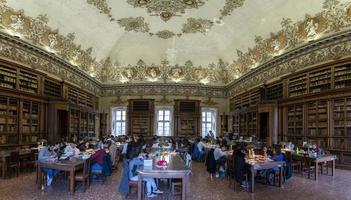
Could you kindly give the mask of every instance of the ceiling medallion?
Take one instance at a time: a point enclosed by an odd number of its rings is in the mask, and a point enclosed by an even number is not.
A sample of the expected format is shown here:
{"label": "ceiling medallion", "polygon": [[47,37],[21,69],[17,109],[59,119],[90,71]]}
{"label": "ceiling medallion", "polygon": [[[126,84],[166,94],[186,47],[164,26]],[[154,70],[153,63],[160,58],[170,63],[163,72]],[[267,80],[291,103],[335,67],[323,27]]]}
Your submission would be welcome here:
{"label": "ceiling medallion", "polygon": [[[174,32],[169,30],[149,31],[149,23],[145,22],[143,17],[127,17],[118,19],[117,22],[125,31],[129,31],[147,33],[151,36],[156,36],[162,39],[169,39],[175,37],[180,37],[186,34],[202,33],[204,34],[210,30],[215,25],[224,25],[223,18],[231,14],[236,9],[244,5],[245,0],[225,0],[225,4],[221,10],[219,10],[218,16],[212,20],[210,19],[198,18],[196,19],[191,17],[186,19],[186,22],[181,27],[179,32]],[[127,3],[137,8],[146,8],[150,16],[158,16],[165,22],[169,21],[174,16],[182,16],[185,12],[186,9],[197,9],[205,4],[206,0],[127,0]],[[110,19],[110,21],[116,21],[116,20],[111,13],[111,9],[108,4],[107,0],[86,0],[87,3],[93,6],[100,11],[100,13],[107,15]]]}
{"label": "ceiling medallion", "polygon": [[161,19],[165,22],[169,21],[173,16],[181,16],[181,14],[184,14],[186,9],[196,9],[204,5],[206,1],[202,0],[127,0],[127,3],[135,7],[144,8],[146,8],[148,13],[152,16],[160,16]]}

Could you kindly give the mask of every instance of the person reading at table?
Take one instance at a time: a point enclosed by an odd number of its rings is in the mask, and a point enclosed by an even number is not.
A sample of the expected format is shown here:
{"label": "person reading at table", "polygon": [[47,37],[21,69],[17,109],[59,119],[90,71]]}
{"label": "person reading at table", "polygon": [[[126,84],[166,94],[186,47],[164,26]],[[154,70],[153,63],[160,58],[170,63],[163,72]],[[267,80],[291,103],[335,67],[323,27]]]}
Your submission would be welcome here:
{"label": "person reading at table", "polygon": [[[277,167],[274,168],[260,171],[259,177],[260,176],[265,177],[268,184],[272,184],[272,179],[271,174],[279,172],[279,168]],[[281,146],[277,145],[275,148],[274,156],[270,158],[274,161],[284,161],[284,155],[283,155],[281,150]]]}
{"label": "person reading at table", "polygon": [[222,142],[218,141],[218,145],[214,150],[214,157],[216,161],[216,162],[219,166],[219,170],[220,172],[224,172],[225,170],[224,171],[225,167],[225,164],[227,160],[228,153],[229,152],[225,151],[225,147],[220,143]]}
{"label": "person reading at table", "polygon": [[[129,162],[129,179],[132,181],[138,181],[138,178],[137,169],[143,165],[143,155],[136,152],[134,152],[130,161]],[[148,177],[142,179],[146,182],[147,192],[147,197],[150,198],[157,196],[154,194],[163,194],[163,192],[158,189],[155,180],[152,178],[146,178]]]}
{"label": "person reading at table", "polygon": [[237,145],[235,150],[233,154],[234,166],[234,175],[235,181],[241,185],[241,187],[247,187],[247,183],[248,184],[244,179],[244,174],[246,174],[248,173],[245,167],[245,162],[246,150],[244,145]]}
{"label": "person reading at table", "polygon": [[286,148],[290,150],[294,150],[295,146],[290,140],[289,140],[287,144],[286,143]]}
{"label": "person reading at table", "polygon": [[132,156],[136,154],[134,153],[138,153],[142,151],[142,144],[140,142],[140,137],[138,135],[134,134],[133,136],[133,140],[128,143],[126,155],[127,157],[127,159],[132,159]]}
{"label": "person reading at table", "polygon": [[[38,161],[41,162],[47,161],[50,159],[54,159],[52,158],[56,157],[56,153],[52,150],[52,148],[51,144],[44,142],[41,149],[40,150],[38,156]],[[54,176],[58,174],[59,172],[59,170],[52,169],[46,168],[43,169],[43,170],[47,175],[47,186],[50,186],[52,183]]]}
{"label": "person reading at table", "polygon": [[103,170],[104,160],[105,155],[107,154],[105,150],[105,148],[104,150],[103,148],[98,150],[93,154],[91,156],[93,163],[91,167],[91,170],[96,171],[98,171]]}

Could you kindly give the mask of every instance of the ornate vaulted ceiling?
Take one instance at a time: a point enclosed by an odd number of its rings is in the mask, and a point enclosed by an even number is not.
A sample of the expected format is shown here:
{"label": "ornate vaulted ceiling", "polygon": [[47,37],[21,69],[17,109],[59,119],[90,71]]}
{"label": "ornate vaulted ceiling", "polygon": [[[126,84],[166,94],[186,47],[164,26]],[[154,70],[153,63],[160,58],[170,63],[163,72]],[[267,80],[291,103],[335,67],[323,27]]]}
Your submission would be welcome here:
{"label": "ornate vaulted ceiling", "polygon": [[224,85],[238,78],[252,69],[269,60],[313,40],[317,40],[326,36],[349,29],[351,24],[351,4],[349,0],[195,0],[62,0],[58,1],[42,0],[0,0],[0,24],[3,32],[18,36],[22,39],[53,53],[104,83],[109,84],[113,83],[164,82],[197,83],[213,85]]}

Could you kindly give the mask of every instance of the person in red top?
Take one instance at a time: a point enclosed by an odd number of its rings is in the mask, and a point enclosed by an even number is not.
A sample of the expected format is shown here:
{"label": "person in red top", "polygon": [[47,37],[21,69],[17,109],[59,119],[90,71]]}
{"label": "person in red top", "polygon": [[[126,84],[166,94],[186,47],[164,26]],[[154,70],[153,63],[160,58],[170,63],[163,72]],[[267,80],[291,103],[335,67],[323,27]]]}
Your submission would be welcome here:
{"label": "person in red top", "polygon": [[95,171],[102,170],[103,162],[105,154],[106,156],[106,151],[103,149],[99,149],[99,150],[95,152],[95,153],[91,155],[91,157],[93,161],[93,165],[91,167],[92,170],[97,170]]}

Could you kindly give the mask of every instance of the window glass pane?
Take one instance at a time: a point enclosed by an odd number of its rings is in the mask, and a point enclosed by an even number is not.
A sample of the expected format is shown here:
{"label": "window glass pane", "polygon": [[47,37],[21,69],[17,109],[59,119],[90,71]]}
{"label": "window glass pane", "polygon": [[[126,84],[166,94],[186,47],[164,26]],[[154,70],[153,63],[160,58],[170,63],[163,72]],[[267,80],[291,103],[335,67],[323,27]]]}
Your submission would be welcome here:
{"label": "window glass pane", "polygon": [[162,121],[164,117],[162,116],[164,116],[163,111],[164,110],[159,110],[158,113],[158,120]]}
{"label": "window glass pane", "polygon": [[126,111],[122,111],[122,120],[125,121],[126,117]]}
{"label": "window glass pane", "polygon": [[117,111],[116,114],[116,120],[121,120],[121,111]]}

